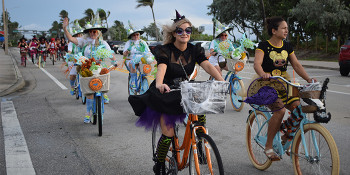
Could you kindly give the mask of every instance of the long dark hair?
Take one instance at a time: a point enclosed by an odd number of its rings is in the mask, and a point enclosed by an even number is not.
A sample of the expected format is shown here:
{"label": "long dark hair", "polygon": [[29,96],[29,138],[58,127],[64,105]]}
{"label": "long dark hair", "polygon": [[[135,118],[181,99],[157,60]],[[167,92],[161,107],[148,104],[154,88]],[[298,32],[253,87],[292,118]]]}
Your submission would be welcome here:
{"label": "long dark hair", "polygon": [[272,29],[278,30],[278,28],[281,22],[286,21],[281,17],[271,17],[266,19],[267,25],[268,33],[270,36],[274,35],[272,33]]}

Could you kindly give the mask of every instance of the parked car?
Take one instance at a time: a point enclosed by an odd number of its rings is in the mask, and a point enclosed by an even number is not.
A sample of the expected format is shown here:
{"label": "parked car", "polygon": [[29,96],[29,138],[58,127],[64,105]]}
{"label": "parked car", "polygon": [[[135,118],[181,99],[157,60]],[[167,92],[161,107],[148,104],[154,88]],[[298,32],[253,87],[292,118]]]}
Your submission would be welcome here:
{"label": "parked car", "polygon": [[154,53],[153,52],[155,47],[159,45],[162,45],[163,42],[161,41],[157,42],[152,42],[148,45],[150,50],[152,53],[153,55]]}
{"label": "parked car", "polygon": [[121,41],[109,41],[107,42],[112,50],[116,53],[118,53],[118,49],[120,45],[120,44],[124,43]]}
{"label": "parked car", "polygon": [[122,42],[119,46],[117,50],[119,54],[120,53],[122,56],[124,48],[125,44],[125,42]]}
{"label": "parked car", "polygon": [[211,55],[209,55],[210,53],[209,47],[211,42],[212,41],[192,41],[191,43],[194,45],[198,44],[199,42],[202,48],[203,47],[205,51],[205,54],[207,58]]}
{"label": "parked car", "polygon": [[345,43],[345,44],[341,46],[340,51],[339,58],[340,74],[343,76],[348,76],[350,71],[350,36],[349,38]]}

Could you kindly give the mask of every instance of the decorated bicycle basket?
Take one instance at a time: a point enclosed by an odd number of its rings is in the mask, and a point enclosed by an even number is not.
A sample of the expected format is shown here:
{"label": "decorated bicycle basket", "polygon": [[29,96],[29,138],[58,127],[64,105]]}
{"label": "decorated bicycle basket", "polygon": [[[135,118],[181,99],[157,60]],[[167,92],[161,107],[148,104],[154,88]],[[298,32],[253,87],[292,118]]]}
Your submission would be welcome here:
{"label": "decorated bicycle basket", "polygon": [[[244,102],[249,104],[255,109],[264,112],[272,112],[277,111],[285,107],[285,103],[288,99],[288,93],[286,84],[277,78],[270,78],[269,80],[265,80],[261,78],[256,78],[249,86],[247,92],[247,97],[245,101],[244,99]],[[280,98],[284,100],[283,101],[279,100],[276,99]]]}
{"label": "decorated bicycle basket", "polygon": [[211,114],[224,113],[226,105],[226,96],[229,84],[229,82],[219,81],[207,81],[203,82],[189,81],[184,81],[180,83],[181,91],[181,97],[182,95],[181,104],[185,113],[198,114]]}
{"label": "decorated bicycle basket", "polygon": [[152,68],[151,64],[145,64],[141,63],[139,64],[140,70],[141,72],[147,75],[149,75],[151,73],[152,69]]}
{"label": "decorated bicycle basket", "polygon": [[75,60],[79,60],[77,62],[78,65],[77,70],[81,76],[80,79],[81,88],[84,95],[96,93],[94,92],[101,92],[105,93],[109,91],[110,83],[110,76],[109,69],[106,68],[97,63],[95,59],[94,58],[90,59],[87,58],[83,56],[81,56]]}

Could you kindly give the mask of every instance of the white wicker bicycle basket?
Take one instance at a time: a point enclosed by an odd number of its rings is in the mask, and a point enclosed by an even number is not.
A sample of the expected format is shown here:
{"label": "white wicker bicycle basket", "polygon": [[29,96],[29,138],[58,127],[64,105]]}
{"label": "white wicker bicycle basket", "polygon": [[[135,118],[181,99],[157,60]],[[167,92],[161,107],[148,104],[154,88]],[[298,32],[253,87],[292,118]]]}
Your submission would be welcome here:
{"label": "white wicker bicycle basket", "polygon": [[106,73],[108,74],[98,75],[94,75],[90,77],[84,77],[80,76],[80,81],[81,89],[84,95],[87,95],[92,94],[96,92],[101,92],[106,93],[109,91],[110,83],[110,73]]}
{"label": "white wicker bicycle basket", "polygon": [[229,84],[229,82],[219,81],[207,81],[203,82],[187,81],[180,82],[182,100],[181,98],[181,104],[185,113],[198,114],[213,114],[224,113],[226,105],[226,96]]}

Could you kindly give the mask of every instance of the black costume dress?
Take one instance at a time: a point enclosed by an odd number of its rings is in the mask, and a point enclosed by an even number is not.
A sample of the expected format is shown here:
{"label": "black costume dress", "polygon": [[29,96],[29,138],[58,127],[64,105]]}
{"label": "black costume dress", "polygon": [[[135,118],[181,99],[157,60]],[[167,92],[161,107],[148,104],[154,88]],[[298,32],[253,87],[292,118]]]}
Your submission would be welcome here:
{"label": "black costume dress", "polygon": [[[163,114],[167,126],[173,126],[177,121],[182,122],[186,115],[183,111],[181,104],[180,106],[181,98],[180,91],[173,91],[169,93],[165,93],[161,94],[155,86],[156,80],[151,83],[149,90],[145,93],[141,95],[131,95],[128,99],[136,115],[140,117],[136,124],[138,126],[143,126],[147,129],[151,129],[155,125],[159,125],[161,115]],[[193,72],[196,63],[200,64],[206,60],[204,49],[202,47],[188,43],[186,51],[181,51],[175,47],[173,43],[157,46],[154,51],[154,55],[158,65],[162,64],[166,64],[167,66],[166,72],[164,78],[163,83],[168,85],[170,87],[177,86],[177,79],[185,80],[188,74],[189,75]],[[181,61],[183,68],[181,65],[179,61]],[[186,74],[185,74],[184,70],[185,68]]]}

